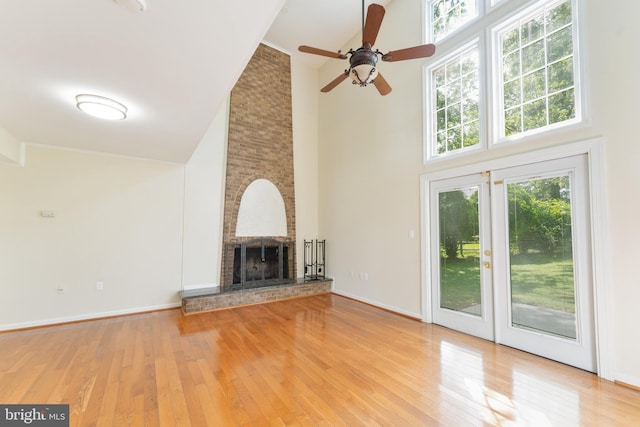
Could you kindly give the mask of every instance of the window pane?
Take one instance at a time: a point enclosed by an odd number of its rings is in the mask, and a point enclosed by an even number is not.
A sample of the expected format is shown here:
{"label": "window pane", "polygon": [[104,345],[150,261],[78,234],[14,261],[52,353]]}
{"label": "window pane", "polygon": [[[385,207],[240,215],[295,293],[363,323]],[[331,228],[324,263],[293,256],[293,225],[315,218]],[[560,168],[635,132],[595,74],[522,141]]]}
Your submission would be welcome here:
{"label": "window pane", "polygon": [[505,109],[511,108],[521,104],[522,103],[521,96],[521,84],[520,79],[508,83],[504,85],[504,105]]}
{"label": "window pane", "polygon": [[541,38],[544,34],[544,21],[542,13],[539,16],[535,17],[521,26],[521,44],[523,45],[528,44]]}
{"label": "window pane", "polygon": [[447,142],[448,148],[447,146],[448,151],[453,151],[462,148],[462,142],[460,126],[456,128],[452,128],[447,131]]}
{"label": "window pane", "polygon": [[479,111],[478,102],[469,100],[462,103],[462,118],[464,123],[468,123],[477,120],[479,116]]}
{"label": "window pane", "polygon": [[573,76],[573,62],[571,58],[561,61],[550,65],[548,69],[548,77],[549,91],[554,92],[572,87],[574,85]]}
{"label": "window pane", "polygon": [[547,26],[547,32],[551,32],[563,26],[571,24],[572,20],[571,4],[567,1],[553,8],[548,11],[546,16]]}
{"label": "window pane", "polygon": [[464,126],[463,133],[463,147],[467,147],[475,145],[479,143],[479,121],[474,121]]}
{"label": "window pane", "polygon": [[444,108],[437,111],[437,128],[440,129],[445,129],[446,127],[446,111]]}
{"label": "window pane", "polygon": [[461,114],[460,110],[461,104],[457,103],[447,108],[447,128],[450,128],[460,126],[461,122]]}
{"label": "window pane", "polygon": [[553,62],[563,58],[571,56],[573,52],[571,27],[567,27],[554,33],[549,36],[547,42],[547,50],[548,62]]}
{"label": "window pane", "polygon": [[436,90],[436,107],[437,109],[441,109],[445,107],[446,97],[445,92],[444,94],[443,89],[440,89]]}
{"label": "window pane", "polygon": [[527,46],[523,47],[522,52],[522,72],[527,73],[544,66],[545,62],[544,51],[544,43],[541,39],[540,41],[534,43]]}
{"label": "window pane", "polygon": [[431,24],[433,40],[438,40],[453,32],[477,16],[476,0],[435,0],[430,3],[431,15]]}
{"label": "window pane", "polygon": [[514,51],[518,51],[520,44],[520,33],[518,28],[515,28],[508,33],[503,35],[502,42],[502,50],[505,55]]}
{"label": "window pane", "polygon": [[507,28],[499,34],[501,62],[503,66],[501,84],[503,92],[504,137],[545,127],[552,124],[575,118],[576,112],[574,90],[574,74],[573,31],[571,15],[571,1],[565,0],[542,7],[528,16],[518,17],[513,26]]}
{"label": "window pane", "polygon": [[477,51],[473,51],[466,54],[461,57],[461,71],[463,75],[473,74],[474,76],[477,72],[478,68],[478,56]]}
{"label": "window pane", "polygon": [[572,250],[571,188],[569,175],[543,179],[536,179],[508,184],[509,250],[512,325],[516,327],[546,332],[572,339],[576,339],[576,334],[574,266]]}
{"label": "window pane", "polygon": [[437,152],[438,154],[442,154],[446,152],[447,151],[446,140],[447,140],[446,135],[446,131],[442,131],[444,132],[439,132],[437,135]]}
{"label": "window pane", "polygon": [[544,69],[542,69],[530,74],[523,77],[523,101],[526,102],[531,101],[544,96],[545,94],[545,80],[546,74]]}
{"label": "window pane", "polygon": [[479,125],[478,121],[479,113],[479,92],[478,69],[479,65],[477,48],[473,47],[454,56],[442,64],[431,70],[432,80],[432,88],[435,92],[435,106],[430,107],[436,109],[433,126],[431,140],[436,142],[430,150],[431,155],[441,155],[473,145],[479,144]]}
{"label": "window pane", "polygon": [[520,64],[520,51],[518,50],[505,56],[503,60],[503,78],[505,82],[513,79],[521,75]]}
{"label": "window pane", "polygon": [[547,124],[546,117],[546,103],[544,99],[536,101],[524,105],[523,107],[524,131],[535,129],[545,126]]}
{"label": "window pane", "polygon": [[432,74],[434,82],[437,88],[438,87],[443,87],[445,84],[445,71],[444,67],[441,67],[441,68],[434,70]]}
{"label": "window pane", "polygon": [[479,187],[472,187],[467,189],[442,192],[438,194],[440,259],[440,307],[452,310],[462,311],[472,315],[478,316],[481,299],[481,275],[478,237],[479,233],[478,196]]}
{"label": "window pane", "polygon": [[506,136],[508,136],[522,132],[522,126],[521,121],[522,117],[521,110],[521,106],[513,109],[505,111],[505,132]]}
{"label": "window pane", "polygon": [[549,124],[557,123],[575,118],[575,107],[574,90],[570,89],[556,94],[549,97]]}
{"label": "window pane", "polygon": [[452,82],[460,78],[460,61],[459,56],[450,61],[446,63],[446,77],[447,81]]}

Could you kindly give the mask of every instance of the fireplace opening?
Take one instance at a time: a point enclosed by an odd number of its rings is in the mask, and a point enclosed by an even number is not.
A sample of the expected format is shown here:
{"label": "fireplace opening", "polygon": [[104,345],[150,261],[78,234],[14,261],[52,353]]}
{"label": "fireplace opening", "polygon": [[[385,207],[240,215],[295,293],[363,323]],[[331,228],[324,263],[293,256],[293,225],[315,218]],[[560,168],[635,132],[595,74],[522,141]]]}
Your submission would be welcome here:
{"label": "fireplace opening", "polygon": [[290,278],[289,242],[269,239],[254,239],[235,246],[233,250],[233,258],[232,281],[226,286],[227,290],[234,290],[261,287],[282,284],[288,282]]}

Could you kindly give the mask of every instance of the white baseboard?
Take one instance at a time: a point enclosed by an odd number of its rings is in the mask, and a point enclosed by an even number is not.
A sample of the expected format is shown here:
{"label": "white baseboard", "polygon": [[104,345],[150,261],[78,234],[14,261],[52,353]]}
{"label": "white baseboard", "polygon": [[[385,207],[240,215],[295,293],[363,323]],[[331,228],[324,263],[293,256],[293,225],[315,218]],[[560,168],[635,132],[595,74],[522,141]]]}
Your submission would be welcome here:
{"label": "white baseboard", "polygon": [[615,381],[621,382],[634,387],[640,388],[640,377],[633,376],[619,373],[615,373]]}
{"label": "white baseboard", "polygon": [[402,309],[365,298],[351,294],[350,293],[338,290],[332,287],[332,293],[346,297],[352,299],[374,306],[396,313],[419,320],[422,319],[422,314],[410,312]]}
{"label": "white baseboard", "polygon": [[134,308],[130,309],[109,311],[107,312],[95,313],[55,318],[17,323],[0,325],[0,331],[16,330],[21,329],[53,325],[81,321],[125,315],[148,312],[152,311],[176,308],[181,306],[180,302],[172,303],[151,306]]}

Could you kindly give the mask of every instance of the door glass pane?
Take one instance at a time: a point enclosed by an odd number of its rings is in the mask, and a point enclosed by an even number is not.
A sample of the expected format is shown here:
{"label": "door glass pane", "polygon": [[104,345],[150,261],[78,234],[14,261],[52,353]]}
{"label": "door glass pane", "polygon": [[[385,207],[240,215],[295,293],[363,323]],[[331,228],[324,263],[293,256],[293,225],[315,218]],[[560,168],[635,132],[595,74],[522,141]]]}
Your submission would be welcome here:
{"label": "door glass pane", "polygon": [[511,324],[515,327],[539,331],[571,339],[576,339],[576,313],[572,232],[571,181],[568,175],[546,178],[537,178],[508,184],[509,249],[511,298]]}
{"label": "door glass pane", "polygon": [[478,316],[481,316],[481,288],[479,227],[478,204],[479,186],[439,193],[439,237],[440,259],[440,307],[451,310],[460,311]]}

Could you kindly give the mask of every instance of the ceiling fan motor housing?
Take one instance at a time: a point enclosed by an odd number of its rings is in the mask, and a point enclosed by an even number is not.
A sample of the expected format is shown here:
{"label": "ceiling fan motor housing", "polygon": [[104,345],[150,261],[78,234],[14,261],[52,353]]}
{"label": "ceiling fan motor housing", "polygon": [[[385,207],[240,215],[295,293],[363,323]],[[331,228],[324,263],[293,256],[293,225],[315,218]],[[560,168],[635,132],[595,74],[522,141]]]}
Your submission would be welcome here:
{"label": "ceiling fan motor housing", "polygon": [[350,66],[349,73],[353,81],[352,83],[362,86],[366,86],[374,80],[378,73],[376,66],[378,61],[378,57],[377,53],[366,47],[362,47],[353,52],[350,58]]}

